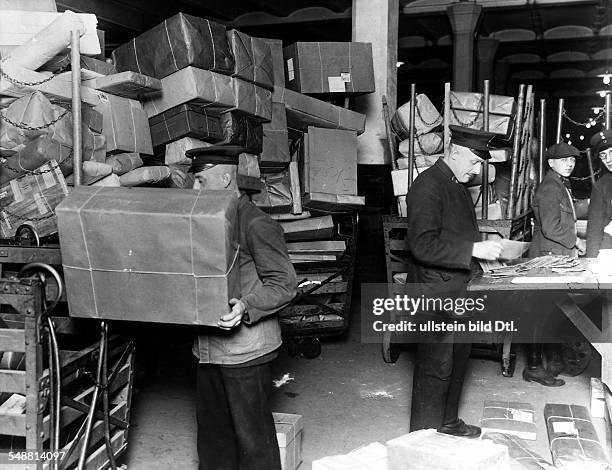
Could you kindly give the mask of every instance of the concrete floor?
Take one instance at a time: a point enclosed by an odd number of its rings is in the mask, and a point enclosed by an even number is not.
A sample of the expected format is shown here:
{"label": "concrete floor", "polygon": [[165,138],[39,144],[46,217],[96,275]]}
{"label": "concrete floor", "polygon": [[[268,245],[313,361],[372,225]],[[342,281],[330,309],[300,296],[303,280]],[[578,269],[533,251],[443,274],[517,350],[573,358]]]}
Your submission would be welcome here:
{"label": "concrete floor", "polygon": [[[383,442],[408,432],[414,353],[405,350],[396,365],[382,362],[379,345],[360,344],[357,322],[353,322],[349,332],[344,338],[324,342],[321,356],[312,360],[291,357],[284,351],[273,367],[275,379],[289,373],[293,380],[273,392],[273,410],[303,415],[304,422],[302,470],[310,470],[312,461],[328,455],[341,454],[375,441]],[[197,469],[197,456],[195,446],[194,382],[190,376],[190,365],[178,370],[167,360],[159,366],[162,377],[147,377],[134,397],[132,427],[128,452],[124,460],[130,470]],[[512,378],[502,378],[497,362],[472,359],[466,380],[460,414],[467,422],[477,424],[482,412],[483,403],[487,398],[531,402],[539,411],[537,415],[538,439],[532,447],[546,458],[550,458],[543,412],[544,403],[569,403],[589,406],[589,375],[597,375],[599,357],[586,373],[578,377],[566,379],[567,383],[564,387],[552,389],[524,382],[518,373]],[[600,439],[604,437],[603,420],[595,420],[600,432]],[[523,357],[520,353],[516,372],[522,371]],[[178,355],[188,363],[188,349]]]}

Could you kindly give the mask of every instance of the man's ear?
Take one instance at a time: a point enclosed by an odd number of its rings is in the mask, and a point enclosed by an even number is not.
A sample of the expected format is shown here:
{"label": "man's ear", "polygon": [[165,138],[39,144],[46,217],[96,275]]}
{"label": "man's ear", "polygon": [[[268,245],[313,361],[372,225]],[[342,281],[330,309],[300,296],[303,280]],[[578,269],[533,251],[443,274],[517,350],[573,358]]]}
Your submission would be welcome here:
{"label": "man's ear", "polygon": [[548,159],[547,162],[548,167],[551,168],[552,168],[551,159]]}
{"label": "man's ear", "polygon": [[232,181],[232,176],[231,174],[226,172],[222,176],[222,182],[224,186],[224,188],[228,188],[230,185]]}

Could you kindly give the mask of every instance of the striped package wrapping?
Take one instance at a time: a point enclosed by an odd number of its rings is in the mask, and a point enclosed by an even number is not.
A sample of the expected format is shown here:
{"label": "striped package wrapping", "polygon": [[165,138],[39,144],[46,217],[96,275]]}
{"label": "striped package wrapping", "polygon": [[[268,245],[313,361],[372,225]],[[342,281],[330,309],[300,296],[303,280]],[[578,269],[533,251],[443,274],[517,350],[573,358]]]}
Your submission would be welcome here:
{"label": "striped package wrapping", "polygon": [[481,419],[481,425],[483,434],[489,432],[498,432],[516,436],[522,439],[532,440],[536,440],[535,411],[533,405],[527,403],[504,401],[493,401],[489,400],[484,402],[483,415]]}
{"label": "striped package wrapping", "polygon": [[565,470],[609,470],[610,466],[591,420],[588,410],[585,406],[562,404],[546,404],[544,411],[549,440],[550,449],[553,457],[553,462],[556,467]]}
{"label": "striped package wrapping", "polygon": [[234,72],[234,59],[227,40],[225,26],[205,19],[180,13],[169,18],[114,50],[112,54],[113,62],[119,72],[131,71],[161,79],[188,66],[192,66],[225,74],[230,74]]}
{"label": "striped package wrapping", "polygon": [[229,311],[229,300],[240,295],[239,255],[238,197],[230,191],[202,191],[166,188],[124,188],[79,186],[56,208],[69,312],[73,317],[216,326],[221,313]]}
{"label": "striped package wrapping", "polygon": [[9,182],[0,188],[0,230],[4,238],[13,237],[17,228],[24,224],[31,226],[37,233],[41,237],[57,233],[57,223],[55,213],[55,207],[68,195],[68,189],[63,175],[57,162],[52,160],[37,169]]}

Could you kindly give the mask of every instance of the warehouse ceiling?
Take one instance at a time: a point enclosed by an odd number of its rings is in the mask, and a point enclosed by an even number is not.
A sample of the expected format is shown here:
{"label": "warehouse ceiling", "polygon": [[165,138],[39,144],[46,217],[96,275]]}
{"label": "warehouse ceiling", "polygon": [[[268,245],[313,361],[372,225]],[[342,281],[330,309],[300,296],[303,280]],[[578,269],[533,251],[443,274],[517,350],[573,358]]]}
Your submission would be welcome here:
{"label": "warehouse ceiling", "polygon": [[[533,84],[537,97],[548,99],[549,110],[553,110],[558,98],[565,98],[568,115],[584,123],[592,114],[591,107],[602,106],[603,100],[595,93],[604,86],[597,74],[612,69],[612,0],[477,0],[484,8],[478,32],[479,38],[493,38],[499,41],[495,62],[494,90],[499,93],[516,94],[520,82]],[[175,0],[171,2],[157,0],[57,0],[58,9],[92,12],[98,16],[99,28],[105,30],[107,52],[179,11],[212,19],[256,36],[282,38],[286,46],[296,41],[351,41],[351,0]],[[416,83],[418,92],[424,92],[436,99],[441,99],[443,90],[442,83],[452,79],[452,31],[446,9],[454,0],[400,0],[398,58],[403,64],[398,69],[398,103],[407,101],[410,83]]]}

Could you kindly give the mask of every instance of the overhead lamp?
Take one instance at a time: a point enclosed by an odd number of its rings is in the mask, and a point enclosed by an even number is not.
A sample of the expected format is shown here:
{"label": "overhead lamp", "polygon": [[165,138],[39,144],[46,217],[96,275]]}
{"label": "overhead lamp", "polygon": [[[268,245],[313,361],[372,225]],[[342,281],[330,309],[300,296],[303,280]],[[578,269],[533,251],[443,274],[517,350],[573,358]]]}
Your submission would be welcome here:
{"label": "overhead lamp", "polygon": [[592,107],[593,114],[597,115],[601,113],[603,111],[603,107]]}
{"label": "overhead lamp", "polygon": [[608,85],[611,83],[612,77],[612,72],[611,74],[607,68],[606,71],[602,73],[597,75],[597,77],[602,78],[603,83],[604,85]]}
{"label": "overhead lamp", "polygon": [[564,136],[568,139],[571,137],[569,133],[568,133]]}
{"label": "overhead lamp", "polygon": [[396,66],[398,68],[404,65],[405,63],[402,61],[397,61]]}
{"label": "overhead lamp", "polygon": [[601,90],[597,91],[597,93],[601,98],[605,98],[607,94],[611,93],[611,90],[607,89],[605,90]]}
{"label": "overhead lamp", "polygon": [[583,136],[585,135],[580,135],[580,137],[579,137],[581,141],[583,141],[585,137]]}
{"label": "overhead lamp", "polygon": [[591,126],[591,122],[588,122],[588,124],[587,122],[585,126],[588,130]]}

